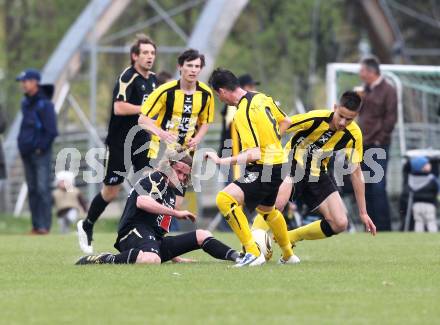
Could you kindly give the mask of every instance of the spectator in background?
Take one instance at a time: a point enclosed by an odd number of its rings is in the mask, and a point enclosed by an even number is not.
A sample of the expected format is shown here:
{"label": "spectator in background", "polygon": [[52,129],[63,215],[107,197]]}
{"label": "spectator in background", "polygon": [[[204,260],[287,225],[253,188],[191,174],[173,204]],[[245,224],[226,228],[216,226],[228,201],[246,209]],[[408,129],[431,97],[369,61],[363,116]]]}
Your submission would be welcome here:
{"label": "spectator in background", "polygon": [[[360,78],[364,83],[364,88],[363,105],[359,115],[359,124],[363,134],[364,153],[369,149],[381,149],[385,151],[386,155],[386,159],[376,159],[376,162],[384,169],[384,177],[379,183],[366,183],[366,195],[367,209],[368,213],[377,227],[377,231],[391,231],[391,227],[389,203],[386,190],[386,179],[388,158],[391,139],[391,135],[397,120],[397,97],[396,90],[384,78],[380,72],[380,64],[377,58],[373,57],[369,57],[361,60]],[[362,169],[367,172],[373,175],[372,169],[363,163]]]}
{"label": "spectator in background", "polygon": [[0,181],[4,179],[6,179],[6,169],[5,158],[3,150],[2,141],[1,135],[5,132],[6,128],[6,118],[3,109],[4,108],[0,106]]}
{"label": "spectator in background", "polygon": [[159,86],[163,84],[172,80],[173,80],[173,78],[172,74],[167,71],[163,70],[156,75],[157,82],[157,86]]}
{"label": "spectator in background", "polygon": [[31,234],[46,234],[50,231],[51,225],[51,215],[52,199],[50,185],[51,187],[51,168],[52,144],[55,138],[58,134],[54,107],[50,100],[53,93],[53,85],[48,85],[42,86],[40,83],[41,77],[39,71],[32,69],[26,69],[15,79],[20,82],[24,95],[21,104],[21,109],[23,117],[18,137],[18,145],[24,166],[25,176],[28,188],[28,194],[32,223],[32,227]]}
{"label": "spectator in background", "polygon": [[415,222],[414,231],[417,232],[424,232],[426,227],[429,232],[438,232],[436,207],[437,203],[437,197],[440,187],[438,179],[432,172],[432,166],[427,157],[421,156],[411,158],[410,162],[411,170],[408,181],[408,185],[413,197],[413,201],[412,210]]}
{"label": "spectator in background", "polygon": [[87,212],[87,204],[79,189],[75,186],[73,173],[68,171],[61,171],[56,174],[56,188],[52,193],[56,210],[56,214],[58,218],[59,229],[62,234],[68,233],[72,224],[76,222],[79,217],[79,212]]}

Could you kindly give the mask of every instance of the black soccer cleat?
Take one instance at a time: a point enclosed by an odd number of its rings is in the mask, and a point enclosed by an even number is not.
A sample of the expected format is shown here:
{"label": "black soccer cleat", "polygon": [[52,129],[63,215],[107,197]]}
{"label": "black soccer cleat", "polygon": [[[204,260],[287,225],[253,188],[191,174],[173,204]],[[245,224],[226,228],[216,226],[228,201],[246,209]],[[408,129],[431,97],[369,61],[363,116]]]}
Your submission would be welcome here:
{"label": "black soccer cleat", "polygon": [[115,255],[110,253],[100,253],[102,254],[94,255],[87,255],[80,258],[75,264],[76,265],[100,264],[113,264]]}

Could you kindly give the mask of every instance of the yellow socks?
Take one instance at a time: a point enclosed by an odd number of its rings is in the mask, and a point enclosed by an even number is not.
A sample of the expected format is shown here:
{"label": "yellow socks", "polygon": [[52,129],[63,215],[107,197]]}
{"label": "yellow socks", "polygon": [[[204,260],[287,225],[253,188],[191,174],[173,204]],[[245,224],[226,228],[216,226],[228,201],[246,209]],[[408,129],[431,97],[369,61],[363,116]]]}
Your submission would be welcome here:
{"label": "yellow socks", "polygon": [[261,254],[252,236],[249,226],[247,218],[242,209],[238,204],[234,197],[224,191],[220,191],[216,198],[216,203],[219,210],[225,218],[231,228],[236,235],[239,239],[241,243],[244,247],[246,252],[258,256]]}
{"label": "yellow socks", "polygon": [[299,241],[304,240],[313,240],[326,238],[331,236],[335,234],[326,220],[322,219],[324,220],[319,220],[298,228],[294,230],[288,231],[289,238],[291,243],[294,244]]}
{"label": "yellow socks", "polygon": [[294,254],[292,249],[287,230],[287,226],[285,220],[283,216],[279,210],[275,209],[269,212],[260,211],[257,207],[256,211],[263,216],[261,217],[266,221],[273,233],[276,240],[282,251],[283,259],[287,260]]}
{"label": "yellow socks", "polygon": [[270,228],[268,224],[260,213],[258,213],[254,220],[252,225],[251,230],[259,229],[263,230],[267,232]]}

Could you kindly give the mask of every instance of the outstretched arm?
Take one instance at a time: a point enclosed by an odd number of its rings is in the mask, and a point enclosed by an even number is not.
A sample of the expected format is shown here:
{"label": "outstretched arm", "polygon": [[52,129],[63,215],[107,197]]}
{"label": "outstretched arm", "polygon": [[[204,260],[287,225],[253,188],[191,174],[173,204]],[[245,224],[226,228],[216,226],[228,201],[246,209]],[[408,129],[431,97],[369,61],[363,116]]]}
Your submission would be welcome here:
{"label": "outstretched arm", "polygon": [[214,163],[221,165],[227,165],[244,163],[245,164],[251,163],[257,161],[261,159],[261,150],[259,147],[255,147],[242,152],[237,155],[229,157],[219,158],[217,154],[214,152],[210,152],[206,153],[205,157],[214,161]]}
{"label": "outstretched arm", "polygon": [[153,214],[157,214],[168,215],[173,216],[179,219],[184,219],[191,220],[193,223],[197,217],[192,213],[185,210],[176,210],[165,206],[159,203],[153,198],[148,195],[141,195],[137,197],[136,207],[145,211]]}
{"label": "outstretched arm", "polygon": [[367,212],[365,197],[365,184],[364,179],[360,165],[361,164],[357,164],[354,171],[351,175],[351,180],[353,187],[356,200],[358,206],[359,212],[360,217],[365,226],[367,231],[374,235],[376,234],[376,227]]}

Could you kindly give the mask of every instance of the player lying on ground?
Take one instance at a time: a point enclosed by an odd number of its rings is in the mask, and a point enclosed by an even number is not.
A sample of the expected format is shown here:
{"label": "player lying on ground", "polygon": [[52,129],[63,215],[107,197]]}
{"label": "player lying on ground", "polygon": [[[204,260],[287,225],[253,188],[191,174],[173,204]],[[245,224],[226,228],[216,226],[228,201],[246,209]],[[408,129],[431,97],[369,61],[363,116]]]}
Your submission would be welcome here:
{"label": "player lying on ground", "polygon": [[272,231],[282,251],[281,263],[293,263],[295,259],[288,237],[286,223],[280,211],[274,208],[275,201],[279,186],[282,182],[281,173],[281,166],[286,161],[281,141],[281,134],[291,123],[290,119],[278,108],[273,99],[261,93],[247,92],[239,86],[239,81],[231,71],[216,68],[210,79],[210,84],[222,102],[239,107],[234,116],[234,123],[239,135],[242,152],[236,156],[219,158],[215,152],[208,152],[206,156],[217,164],[230,165],[238,163],[246,163],[246,170],[244,176],[230,184],[218,193],[216,200],[217,207],[241,242],[246,253],[243,259],[238,263],[237,268],[246,265],[251,266],[265,264],[265,258],[257,246],[251,234],[247,218],[241,206],[245,204],[251,210],[255,209],[264,216]]}
{"label": "player lying on ground", "polygon": [[165,236],[168,231],[173,216],[179,219],[188,219],[194,222],[196,216],[188,211],[174,210],[176,199],[174,188],[182,188],[186,183],[190,175],[192,166],[192,158],[186,153],[169,150],[161,161],[157,170],[150,173],[138,182],[129,195],[119,226],[118,235],[114,247],[119,250],[120,254],[105,253],[97,255],[83,256],[76,264],[160,264],[193,250],[202,249],[215,258],[225,260],[237,261],[239,253],[216,239],[212,235],[208,230],[198,230],[176,236]]}
{"label": "player lying on ground", "polygon": [[[317,110],[291,117],[292,123],[286,132],[295,132],[293,136],[286,146],[292,160],[291,171],[291,176],[285,179],[279,189],[276,204],[277,209],[283,210],[289,199],[293,190],[293,200],[299,198],[306,203],[311,210],[318,210],[323,215],[323,219],[298,228],[289,232],[289,238],[292,245],[304,239],[309,240],[326,238],[346,230],[348,223],[345,207],[334,182],[328,173],[327,165],[333,153],[339,150],[345,150],[348,159],[352,166],[351,180],[361,219],[368,231],[375,235],[377,229],[367,213],[365,198],[365,186],[362,171],[360,165],[363,156],[362,135],[360,128],[354,120],[358,115],[362,102],[360,96],[355,92],[347,91],[341,97],[338,105],[335,105],[333,112],[329,110]],[[255,218],[252,228],[267,230],[268,227],[261,214]]]}

